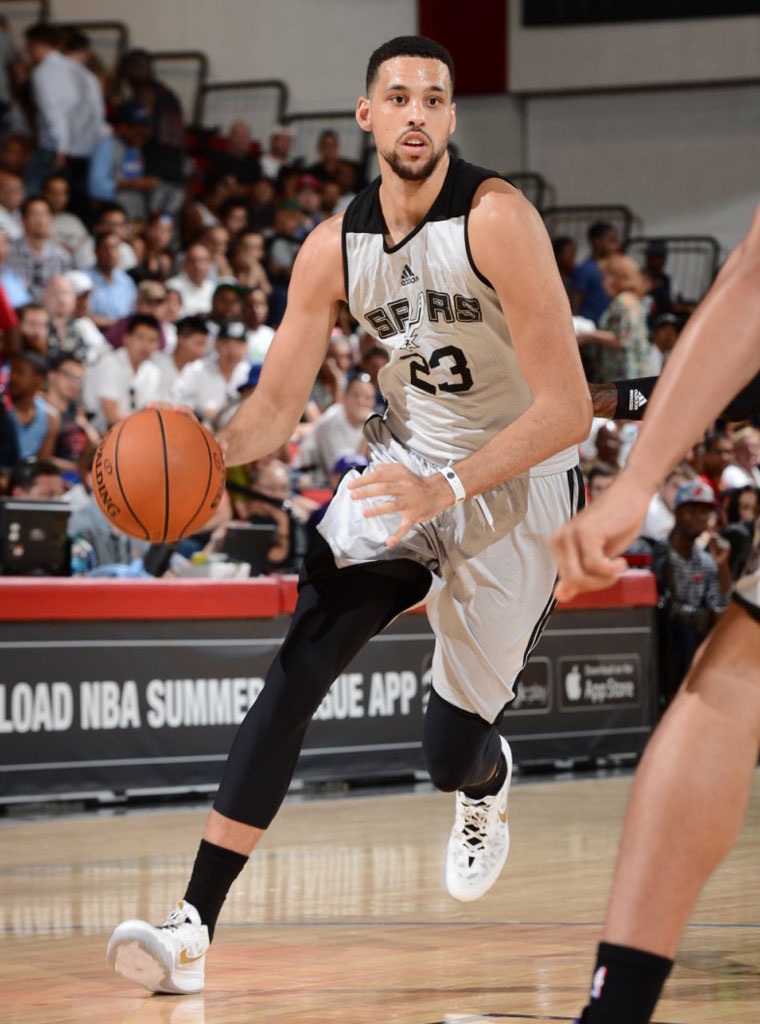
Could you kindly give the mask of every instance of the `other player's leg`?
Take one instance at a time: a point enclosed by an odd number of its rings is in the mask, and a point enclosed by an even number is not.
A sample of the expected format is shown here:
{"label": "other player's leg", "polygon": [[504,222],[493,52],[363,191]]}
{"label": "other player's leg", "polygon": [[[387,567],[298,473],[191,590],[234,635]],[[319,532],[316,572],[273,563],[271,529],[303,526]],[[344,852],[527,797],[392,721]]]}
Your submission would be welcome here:
{"label": "other player's leg", "polygon": [[711,873],[730,850],[741,827],[750,793],[760,739],[760,625],[742,608],[732,605],[699,651],[690,672],[647,747],[636,774],[627,809],[607,915],[589,1003],[582,1018],[583,1024],[648,1024],[697,896]]}
{"label": "other player's leg", "polygon": [[186,893],[161,927],[142,921],[126,921],[112,935],[106,958],[116,971],[154,991],[181,993],[201,990],[204,982],[204,955],[213,936],[216,921],[229,888],[246,863],[247,857],[274,817],[288,789],[308,724],[332,683],[367,641],[401,612],[423,599],[430,585],[430,572],[412,560],[402,559],[337,570],[327,544],[318,536],[311,546],[291,627],[268,673],[262,692],[249,710],[234,739],[215,804],[198,851]]}

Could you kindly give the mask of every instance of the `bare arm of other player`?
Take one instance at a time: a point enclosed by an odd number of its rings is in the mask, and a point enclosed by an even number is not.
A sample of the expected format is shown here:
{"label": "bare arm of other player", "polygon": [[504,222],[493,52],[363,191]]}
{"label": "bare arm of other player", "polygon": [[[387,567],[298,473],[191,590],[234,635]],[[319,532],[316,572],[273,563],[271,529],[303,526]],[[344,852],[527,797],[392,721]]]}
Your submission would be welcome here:
{"label": "bare arm of other player", "polygon": [[581,591],[609,586],[626,567],[624,559],[612,557],[624,550],[638,534],[654,489],[698,436],[760,368],[760,287],[760,205],[745,239],[730,257],[712,288],[686,325],[655,389],[627,467],[608,490],[582,514],[555,534],[551,546],[558,563],[559,579],[556,596],[566,600]]}
{"label": "bare arm of other player", "polygon": [[314,381],[325,356],[332,328],[337,318],[338,304],[344,297],[341,244],[341,218],[335,217],[321,224],[308,236],[296,259],[289,288],[286,312],[267,354],[258,385],[219,435],[228,466],[252,461],[272,452],[290,439],[307,404]]}
{"label": "bare arm of other player", "polygon": [[[473,202],[468,231],[474,264],[495,288],[508,323],[520,368],[535,397],[529,409],[474,453],[454,466],[469,498],[523,472],[566,447],[582,441],[588,434],[591,422],[591,400],[582,369],[568,303],[546,231],[535,209],[509,184],[491,179],[480,187]],[[366,511],[367,517],[402,511],[400,528],[388,543],[393,547],[416,522],[427,521],[452,504],[452,491],[441,475],[419,478],[400,465],[384,465],[354,481],[350,486],[356,498],[387,495],[389,500]]]}

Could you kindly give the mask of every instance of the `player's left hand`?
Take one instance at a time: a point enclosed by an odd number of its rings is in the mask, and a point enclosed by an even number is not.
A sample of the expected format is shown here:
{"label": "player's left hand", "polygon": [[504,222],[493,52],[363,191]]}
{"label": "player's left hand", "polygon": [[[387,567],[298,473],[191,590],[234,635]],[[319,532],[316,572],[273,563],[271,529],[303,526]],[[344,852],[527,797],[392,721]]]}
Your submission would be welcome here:
{"label": "player's left hand", "polygon": [[416,523],[429,521],[454,503],[453,492],[447,482],[439,472],[427,477],[417,476],[401,464],[382,464],[347,484],[353,500],[383,497],[388,499],[364,510],[364,517],[369,518],[400,513],[402,518],[399,528],[387,541],[387,547],[394,547]]}

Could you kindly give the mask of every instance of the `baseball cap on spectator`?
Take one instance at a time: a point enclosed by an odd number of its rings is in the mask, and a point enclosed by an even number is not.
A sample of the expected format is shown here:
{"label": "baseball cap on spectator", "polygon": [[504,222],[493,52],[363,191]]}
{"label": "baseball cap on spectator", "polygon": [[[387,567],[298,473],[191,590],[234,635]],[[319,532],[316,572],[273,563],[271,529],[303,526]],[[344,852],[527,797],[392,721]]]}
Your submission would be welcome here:
{"label": "baseball cap on spectator", "polygon": [[217,335],[217,341],[224,338],[228,338],[238,340],[246,340],[247,332],[246,325],[241,321],[229,321],[220,325]]}
{"label": "baseball cap on spectator", "polygon": [[320,181],[313,174],[302,174],[297,180],[297,189],[300,190],[305,188],[309,188],[315,191],[319,191],[321,187]]}
{"label": "baseball cap on spectator", "polygon": [[165,301],[166,297],[166,290],[164,286],[161,282],[153,280],[145,280],[140,282],[137,288],[136,300],[138,303],[153,304],[159,304]]}
{"label": "baseball cap on spectator", "polygon": [[661,313],[653,320],[653,330],[667,325],[679,326],[680,320],[674,313]]}
{"label": "baseball cap on spectator", "polygon": [[114,119],[116,123],[132,125],[146,125],[150,123],[150,112],[143,104],[136,100],[127,100],[118,107],[114,115]]}
{"label": "baseball cap on spectator", "polygon": [[70,283],[76,297],[83,295],[92,291],[94,286],[92,279],[84,271],[78,270],[70,270],[63,275]]}
{"label": "baseball cap on spectator", "polygon": [[716,502],[714,492],[711,486],[700,479],[696,479],[688,482],[680,486],[677,492],[674,505],[676,510],[683,505],[689,503],[702,504],[706,504],[712,507],[716,507]]}
{"label": "baseball cap on spectator", "polygon": [[262,369],[263,364],[252,364],[248,377],[238,388],[238,392],[242,394],[247,391],[252,390],[257,386]]}
{"label": "baseball cap on spectator", "polygon": [[359,469],[368,467],[368,460],[365,456],[355,453],[351,453],[340,456],[332,468],[332,473],[341,475],[352,469]]}
{"label": "baseball cap on spectator", "polygon": [[248,290],[239,284],[235,278],[221,278],[218,282],[214,291],[214,295],[225,290],[230,290],[241,296],[245,295]]}
{"label": "baseball cap on spectator", "polygon": [[287,199],[280,203],[278,209],[283,210],[295,210],[303,213],[303,208],[301,204],[295,199]]}

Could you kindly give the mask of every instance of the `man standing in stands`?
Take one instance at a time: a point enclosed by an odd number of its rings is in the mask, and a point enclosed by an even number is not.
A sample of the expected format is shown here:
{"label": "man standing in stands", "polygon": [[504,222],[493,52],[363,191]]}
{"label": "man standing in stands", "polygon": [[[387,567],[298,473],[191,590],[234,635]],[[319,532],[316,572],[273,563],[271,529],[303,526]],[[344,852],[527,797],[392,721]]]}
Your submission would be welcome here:
{"label": "man standing in stands", "polygon": [[588,238],[591,249],[591,255],[576,267],[570,278],[568,287],[573,315],[584,317],[597,323],[612,299],[604,287],[602,273],[599,265],[600,261],[620,251],[620,237],[615,227],[611,223],[599,221],[592,224],[588,230]]}

